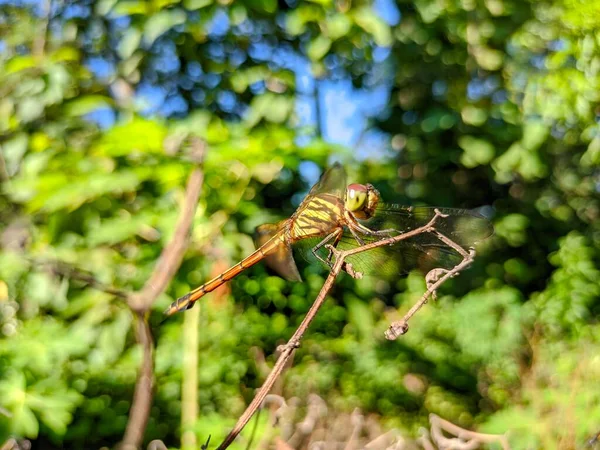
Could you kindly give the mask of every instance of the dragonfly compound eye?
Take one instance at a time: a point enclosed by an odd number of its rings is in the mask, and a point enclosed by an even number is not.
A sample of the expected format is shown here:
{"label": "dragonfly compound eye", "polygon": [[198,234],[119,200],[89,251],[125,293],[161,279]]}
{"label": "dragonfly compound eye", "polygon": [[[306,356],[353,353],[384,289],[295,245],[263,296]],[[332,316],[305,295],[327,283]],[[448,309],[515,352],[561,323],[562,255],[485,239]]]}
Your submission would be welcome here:
{"label": "dragonfly compound eye", "polygon": [[362,210],[366,205],[368,197],[368,190],[366,186],[361,184],[351,184],[347,186],[347,191],[345,205],[348,210],[352,212],[357,212]]}

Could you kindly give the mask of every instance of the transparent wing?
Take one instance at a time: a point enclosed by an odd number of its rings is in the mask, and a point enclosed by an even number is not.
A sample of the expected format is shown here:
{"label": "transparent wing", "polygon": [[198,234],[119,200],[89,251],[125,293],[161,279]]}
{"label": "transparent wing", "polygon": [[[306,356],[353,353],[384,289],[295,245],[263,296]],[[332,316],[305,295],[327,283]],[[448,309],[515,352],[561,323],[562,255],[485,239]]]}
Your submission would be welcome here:
{"label": "transparent wing", "polygon": [[[366,275],[374,275],[382,277],[404,274],[416,269],[425,274],[435,268],[451,269],[462,261],[462,255],[430,233],[423,233],[408,239],[397,242],[391,246],[379,247],[348,257],[346,261],[352,263],[354,268]],[[445,208],[437,208],[445,217],[440,217],[435,226],[443,234],[460,246],[466,249],[485,239],[493,234],[493,227],[489,221],[474,211]],[[425,207],[411,208],[398,205],[380,205],[373,218],[360,222],[372,230],[394,229],[402,233],[413,230],[428,223],[435,214],[434,209]],[[304,258],[310,261],[316,260],[311,249],[321,241],[312,238],[299,241],[294,246]],[[360,245],[347,229],[336,247],[341,250],[356,248]],[[366,244],[380,240],[386,236],[360,236]],[[326,258],[329,250],[322,248],[318,251],[321,258]]]}
{"label": "transparent wing", "polygon": [[[290,281],[303,281],[295,263],[290,245],[286,243],[282,242],[275,251],[265,256],[264,260],[266,265],[276,272],[280,276]],[[265,224],[256,228],[255,233],[254,240],[256,248],[260,248],[284,227],[287,221],[284,221],[277,224]]]}
{"label": "transparent wing", "polygon": [[[394,204],[379,204],[372,218],[360,222],[372,230],[380,230],[392,228],[400,232],[406,232],[425,225],[434,217],[436,209],[448,217],[440,217],[435,224],[437,230],[464,248],[468,248],[491,236],[494,231],[491,222],[475,211],[463,209],[427,207],[410,207]],[[421,242],[426,246],[432,241],[423,235],[414,239]]]}
{"label": "transparent wing", "polygon": [[327,170],[323,174],[319,180],[311,189],[303,202],[303,204],[307,202],[312,197],[319,194],[326,193],[332,194],[342,198],[344,197],[346,188],[346,180],[347,178],[346,173],[342,165],[336,162]]}

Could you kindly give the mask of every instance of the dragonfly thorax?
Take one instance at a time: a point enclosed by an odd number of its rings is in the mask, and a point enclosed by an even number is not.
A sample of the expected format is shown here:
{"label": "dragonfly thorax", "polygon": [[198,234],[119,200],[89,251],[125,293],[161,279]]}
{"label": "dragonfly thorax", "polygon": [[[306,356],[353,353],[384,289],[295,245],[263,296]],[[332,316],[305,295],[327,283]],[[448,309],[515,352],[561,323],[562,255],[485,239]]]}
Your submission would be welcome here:
{"label": "dragonfly thorax", "polygon": [[379,201],[380,195],[373,185],[369,184],[351,184],[347,186],[345,202],[345,208],[357,218],[363,220],[372,217]]}

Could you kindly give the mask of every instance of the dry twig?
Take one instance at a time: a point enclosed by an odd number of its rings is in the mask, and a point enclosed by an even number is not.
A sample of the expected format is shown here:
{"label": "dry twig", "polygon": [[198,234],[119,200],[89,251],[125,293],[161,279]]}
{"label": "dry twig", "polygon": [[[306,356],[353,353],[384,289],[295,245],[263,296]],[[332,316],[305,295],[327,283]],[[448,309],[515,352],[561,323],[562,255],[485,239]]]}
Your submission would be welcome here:
{"label": "dry twig", "polygon": [[436,221],[446,216],[436,209],[434,217],[425,225],[405,233],[344,251],[340,251],[330,245],[326,247],[335,255],[335,261],[327,278],[314,302],[301,324],[286,345],[280,347],[281,353],[269,375],[250,404],[241,416],[232,430],[219,446],[217,450],[223,450],[229,447],[261,405],[268,394],[294,352],[299,346],[302,338],[324,302],[336,279],[342,270],[355,278],[360,278],[362,274],[354,270],[351,264],[344,262],[347,257],[370,250],[377,247],[392,245],[402,240],[408,239],[423,233],[432,233],[440,240],[454,249],[463,256],[463,260],[451,270],[447,271],[442,275],[436,274],[437,281],[431,283],[421,298],[404,316],[400,321],[391,324],[385,335],[388,339],[393,340],[408,331],[408,321],[428,300],[441,285],[448,279],[456,275],[466,267],[472,263],[475,253],[472,249],[468,252],[441,233],[435,227]]}
{"label": "dry twig", "polygon": [[34,266],[47,267],[49,271],[59,276],[65,277],[71,280],[76,280],[81,282],[94,289],[110,294],[123,300],[127,301],[130,295],[130,292],[108,285],[98,280],[95,276],[88,272],[79,268],[74,267],[62,261],[35,259],[30,260]]}
{"label": "dry twig", "polygon": [[20,450],[20,446],[19,446],[17,441],[13,438],[9,438],[0,448],[0,450]]}
{"label": "dry twig", "polygon": [[[152,274],[141,290],[130,295],[127,301],[128,305],[137,316],[139,321],[136,336],[143,349],[143,359],[135,389],[126,430],[120,446],[123,449],[137,449],[141,444],[150,414],[152,401],[153,377],[153,341],[150,328],[147,322],[146,315],[153,303],[167,287],[180,265],[189,240],[189,234],[203,182],[203,170],[199,167],[193,170],[188,179],[185,198],[173,237],[163,250]],[[199,164],[203,159],[205,144],[197,139],[194,144]]]}
{"label": "dry twig", "polygon": [[[154,344],[147,316],[152,305],[166,288],[179,268],[188,244],[190,231],[203,182],[203,170],[198,166],[191,173],[188,179],[184,200],[173,236],[162,252],[150,277],[140,291],[130,292],[107,285],[97,280],[93,275],[64,263],[55,261],[32,261],[36,264],[47,266],[57,274],[81,281],[91,287],[123,299],[135,315],[136,323],[136,340],[142,346],[143,356],[134,391],[134,395],[124,436],[118,447],[123,450],[138,449],[141,445],[150,414],[153,396],[153,352]],[[205,142],[195,138],[192,142],[192,157],[199,166],[202,162],[205,150]],[[158,441],[153,441],[155,448]]]}
{"label": "dry twig", "polygon": [[[496,435],[479,433],[462,428],[431,413],[429,417],[431,426],[431,437],[440,450],[444,449],[465,450],[473,450],[479,448],[481,444],[500,443],[504,450],[511,450],[506,435]],[[456,437],[449,438],[444,435],[444,431]]]}

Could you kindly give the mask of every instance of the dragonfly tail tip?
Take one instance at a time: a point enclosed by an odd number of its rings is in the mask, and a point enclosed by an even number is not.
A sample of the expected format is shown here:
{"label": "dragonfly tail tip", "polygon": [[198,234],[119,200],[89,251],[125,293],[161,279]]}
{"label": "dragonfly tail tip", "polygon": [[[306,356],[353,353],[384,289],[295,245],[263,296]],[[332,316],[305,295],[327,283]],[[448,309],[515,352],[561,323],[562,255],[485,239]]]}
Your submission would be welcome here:
{"label": "dragonfly tail tip", "polygon": [[174,315],[175,313],[189,309],[194,306],[194,302],[190,301],[191,293],[189,293],[179,298],[175,301],[165,310],[163,314],[168,317]]}

